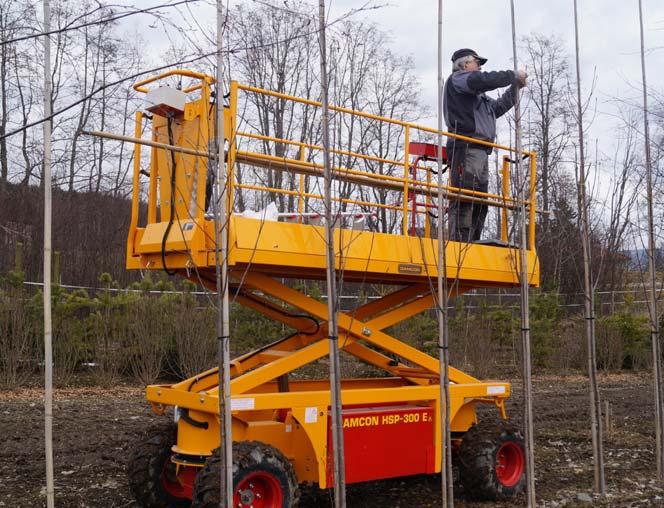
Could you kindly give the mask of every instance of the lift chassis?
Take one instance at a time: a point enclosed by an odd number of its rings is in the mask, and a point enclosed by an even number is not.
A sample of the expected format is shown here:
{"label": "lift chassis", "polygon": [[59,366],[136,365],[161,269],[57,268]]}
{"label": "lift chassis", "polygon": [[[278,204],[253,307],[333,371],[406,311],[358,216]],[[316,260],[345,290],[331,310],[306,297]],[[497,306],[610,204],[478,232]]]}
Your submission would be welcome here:
{"label": "lift chassis", "polygon": [[[357,186],[381,188],[402,194],[397,204],[377,204],[401,215],[401,234],[383,233],[366,228],[342,227],[335,228],[336,261],[346,281],[376,283],[392,289],[385,294],[338,316],[339,340],[328,341],[328,306],[294,287],[293,280],[325,279],[325,249],[323,228],[308,216],[306,207],[319,198],[303,182],[321,177],[323,167],[313,154],[318,145],[239,130],[238,93],[258,94],[315,109],[318,103],[233,83],[225,111],[228,167],[228,272],[233,300],[295,331],[291,335],[231,360],[231,399],[235,506],[296,506],[302,482],[330,489],[333,469],[329,380],[305,379],[297,370],[327,357],[332,346],[383,373],[382,377],[341,379],[346,483],[442,472],[440,373],[438,360],[387,333],[389,328],[435,306],[438,243],[430,237],[430,209],[438,191],[422,161],[436,159],[430,145],[408,141],[418,132],[435,133],[433,129],[333,107],[340,114],[362,115],[372,121],[399,123],[405,132],[402,166],[403,177],[392,177],[346,168],[335,168],[335,178]],[[211,145],[215,109],[210,92],[212,77],[178,69],[134,85],[137,90],[155,96],[147,85],[172,75],[196,79],[198,83],[182,91],[182,104],[170,100],[166,89],[152,105],[152,140],[140,139],[142,114],[137,115],[132,216],[126,260],[129,269],[168,269],[214,290],[214,223],[206,213],[210,160],[206,153]],[[218,506],[220,464],[215,452],[219,445],[219,381],[217,368],[173,384],[147,386],[147,399],[157,415],[173,408],[176,424],[165,425],[135,446],[129,468],[132,490],[143,506]],[[510,395],[510,383],[481,381],[450,366],[450,425],[462,481],[469,495],[479,498],[507,498],[522,491],[524,483],[524,456],[522,434],[507,422],[505,402]],[[509,157],[504,157],[502,194],[495,195],[445,187],[449,196],[498,207],[504,220],[500,240],[481,244],[446,244],[451,297],[481,287],[513,287],[519,284],[519,251],[508,243],[507,217],[520,203],[509,195]],[[295,219],[250,217],[232,213],[235,194],[241,189],[250,192],[291,195],[296,204]],[[294,175],[299,187],[284,190],[240,181],[235,170],[241,165]],[[152,145],[149,176],[147,222],[139,227],[141,145]],[[527,260],[531,286],[538,285],[538,265],[534,247],[534,184],[528,204],[531,224]],[[496,417],[477,421],[478,403],[495,407]],[[276,156],[257,147],[270,143],[295,148]],[[530,152],[531,179],[534,183],[535,155]],[[425,179],[416,179],[421,170],[427,171]],[[419,157],[413,165],[408,155]]]}

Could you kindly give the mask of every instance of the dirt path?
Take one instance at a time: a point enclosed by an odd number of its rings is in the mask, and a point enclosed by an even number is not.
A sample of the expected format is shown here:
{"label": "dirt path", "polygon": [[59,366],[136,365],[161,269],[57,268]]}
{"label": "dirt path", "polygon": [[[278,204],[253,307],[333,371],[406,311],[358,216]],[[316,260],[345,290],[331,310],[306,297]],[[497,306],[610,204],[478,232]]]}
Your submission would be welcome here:
{"label": "dirt path", "polygon": [[[119,387],[111,390],[80,388],[57,391],[55,400],[54,445],[55,455],[56,505],[62,507],[136,507],[129,492],[125,469],[129,447],[154,418],[139,388]],[[588,421],[587,384],[583,376],[563,377],[544,376],[535,378],[535,419],[537,494],[540,506],[591,506],[584,498],[592,488],[592,456]],[[643,375],[619,375],[601,376],[602,397],[610,401],[613,416],[613,430],[607,437],[605,444],[606,475],[609,494],[605,500],[594,499],[592,506],[664,506],[664,486],[655,483],[653,411],[650,377]],[[43,412],[42,391],[24,389],[13,392],[0,392],[0,507],[29,507],[44,506]],[[348,507],[424,507],[440,505],[440,476],[420,476],[348,486]],[[306,491],[301,504],[303,508],[333,506],[329,492]],[[525,498],[507,504],[473,503],[465,500],[459,487],[456,492],[456,507],[482,506],[486,507],[524,505]],[[520,387],[515,384],[510,405],[511,418],[518,423],[520,419]]]}

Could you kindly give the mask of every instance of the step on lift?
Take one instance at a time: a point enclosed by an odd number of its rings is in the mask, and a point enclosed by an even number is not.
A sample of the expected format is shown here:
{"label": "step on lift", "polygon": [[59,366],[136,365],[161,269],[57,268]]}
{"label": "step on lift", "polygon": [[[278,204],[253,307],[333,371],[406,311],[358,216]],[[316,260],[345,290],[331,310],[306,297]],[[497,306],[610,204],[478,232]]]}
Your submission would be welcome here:
{"label": "step on lift", "polygon": [[[297,505],[300,483],[313,483],[328,489],[332,484],[329,380],[295,378],[291,372],[328,356],[327,306],[285,281],[325,279],[326,264],[324,227],[310,219],[322,210],[322,196],[312,190],[322,176],[321,146],[306,141],[275,138],[250,129],[241,116],[256,99],[314,110],[321,105],[316,102],[232,82],[225,111],[228,210],[232,212],[238,192],[263,198],[263,204],[281,194],[296,210],[281,210],[290,217],[228,213],[228,271],[234,300],[295,330],[293,334],[238,357],[231,361],[232,427],[235,507]],[[369,200],[370,192],[337,195],[334,199],[350,208],[363,210],[367,222],[384,213],[400,219],[401,233],[377,233],[374,228],[341,225],[335,229],[336,270],[342,271],[344,281],[390,285],[395,290],[338,316],[340,350],[385,372],[384,377],[341,380],[347,483],[441,471],[440,376],[438,360],[386,333],[387,328],[435,306],[438,241],[430,235],[438,189],[425,162],[436,159],[436,146],[413,139],[435,139],[435,129],[333,106],[334,115],[346,115],[401,130],[403,140],[402,159],[394,160],[337,149],[332,154],[355,160],[354,167],[333,167],[334,179],[357,189],[377,190],[390,199]],[[141,139],[144,114],[137,111],[135,138],[124,138],[135,143],[132,210],[127,249],[128,269],[167,269],[215,291],[215,224],[207,211],[213,177],[214,127],[217,103],[211,92],[212,76],[176,69],[135,84],[134,89],[147,95],[152,140]],[[219,445],[218,369],[214,368],[176,384],[147,386],[147,398],[156,414],[174,406],[177,430],[171,426],[136,445],[129,467],[131,487],[140,504],[151,506],[217,506],[220,464],[213,452]],[[479,498],[508,498],[523,490],[525,458],[521,433],[507,423],[505,401],[511,393],[508,382],[484,382],[450,366],[451,430],[462,482],[468,495]],[[521,203],[510,195],[510,157],[503,157],[501,194],[490,194],[445,187],[445,195],[501,209],[500,241],[470,244],[451,242],[446,246],[448,284],[454,296],[478,288],[507,288],[519,285],[519,249],[509,244],[507,224]],[[527,153],[529,168],[527,273],[531,287],[540,283],[535,248],[535,153]],[[144,195],[141,184],[141,146],[151,146],[146,221],[139,226],[139,206]],[[239,175],[239,169],[282,175],[289,186],[272,187]],[[154,84],[170,76],[195,82],[183,91]],[[500,418],[478,423],[477,404],[494,405]],[[385,175],[371,169],[378,166],[403,168],[399,176]],[[163,148],[177,145],[177,152]]]}

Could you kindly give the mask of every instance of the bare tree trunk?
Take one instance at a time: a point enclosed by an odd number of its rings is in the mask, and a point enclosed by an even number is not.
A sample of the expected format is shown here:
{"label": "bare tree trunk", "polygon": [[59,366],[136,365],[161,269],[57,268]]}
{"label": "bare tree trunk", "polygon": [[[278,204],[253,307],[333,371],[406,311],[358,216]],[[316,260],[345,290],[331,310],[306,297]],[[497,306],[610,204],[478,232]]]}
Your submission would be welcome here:
{"label": "bare tree trunk", "polygon": [[[11,46],[3,43],[0,47],[0,105],[1,109],[0,114],[0,190],[8,182],[8,164],[7,141],[5,137],[7,124],[9,116],[7,97],[7,63],[11,55]],[[0,30],[2,30],[4,40],[4,33],[9,24],[8,15],[5,11],[6,5],[0,5]],[[7,36],[10,39],[14,31],[10,30]]]}
{"label": "bare tree trunk", "polygon": [[601,494],[605,495],[605,485],[603,451],[603,443],[600,395],[597,382],[596,345],[594,297],[594,289],[592,281],[588,206],[586,195],[586,183],[584,145],[583,114],[581,96],[579,50],[577,2],[574,0],[574,15],[575,33],[577,92],[577,118],[579,134],[579,212],[582,225],[582,239],[584,270],[585,314],[588,352],[588,371],[590,386],[590,398],[591,428],[594,464],[594,491]]}
{"label": "bare tree trunk", "polygon": [[335,508],[346,507],[345,461],[339,357],[337,310],[338,301],[335,262],[334,223],[331,192],[333,179],[330,158],[328,93],[328,78],[326,54],[326,39],[325,4],[324,0],[319,0],[319,36],[322,98],[322,136],[324,172],[324,195],[326,244],[327,256],[328,328],[328,338],[330,365],[330,384],[332,421],[331,425],[333,454],[333,471]]}
{"label": "bare tree trunk", "polygon": [[[104,150],[104,138],[99,138],[99,151],[97,165],[97,176],[95,188],[95,193],[100,191],[103,174]],[[100,118],[100,130],[105,131],[106,119],[107,92],[105,87],[102,90]],[[106,57],[104,54],[102,65],[102,88],[106,83]]]}
{"label": "bare tree trunk", "polygon": [[647,92],[644,47],[643,21],[642,2],[639,0],[640,43],[643,87],[643,104],[645,151],[647,182],[648,226],[648,263],[650,283],[649,300],[649,310],[651,330],[651,336],[653,359],[653,370],[656,436],[656,457],[657,477],[660,481],[664,480],[664,452],[663,448],[664,420],[661,387],[662,380],[661,369],[661,358],[657,304],[657,294],[655,262],[655,250],[653,208],[652,170],[649,133]]}
{"label": "bare tree trunk", "polygon": [[[76,162],[78,153],[77,149],[81,131],[85,125],[89,115],[89,111],[88,106],[91,100],[85,100],[81,106],[81,110],[78,119],[77,127],[73,134],[69,164],[68,184],[67,188],[69,192],[74,191],[75,185],[74,179],[76,172]],[[84,57],[83,60],[83,88],[80,95],[84,96],[87,94],[88,64],[88,56],[89,42],[87,39],[87,30],[85,30],[86,37]]]}
{"label": "bare tree trunk", "polygon": [[17,87],[21,109],[22,125],[23,129],[21,133],[21,152],[25,166],[20,184],[28,186],[35,165],[30,158],[27,145],[28,137],[28,130],[25,126],[28,124],[33,103],[33,93],[32,89],[28,87],[29,99],[29,103],[26,104],[26,98],[19,74],[18,55],[14,55],[16,64],[14,68]]}
{"label": "bare tree trunk", "polygon": [[[521,204],[519,212],[520,240],[520,264],[521,320],[521,329],[523,365],[524,417],[526,464],[526,486],[527,504],[529,508],[535,508],[536,504],[534,473],[534,446],[532,404],[532,392],[531,345],[529,321],[529,277],[526,251],[527,247],[526,194],[526,171],[520,169],[522,156],[521,137],[520,91],[516,90],[515,105],[515,152],[514,157],[516,174],[519,179],[518,184]],[[514,0],[510,0],[514,72],[517,76],[518,70],[514,5]]]}
{"label": "bare tree trunk", "polygon": [[448,296],[446,243],[443,200],[443,163],[442,159],[443,147],[443,95],[444,85],[442,64],[443,60],[442,43],[443,0],[438,1],[438,48],[437,57],[438,77],[437,81],[438,87],[437,149],[438,201],[437,212],[438,216],[437,227],[438,253],[438,290],[437,305],[439,344],[439,362],[442,379],[440,379],[441,429],[442,442],[441,459],[441,490],[443,507],[454,507],[454,501],[450,421],[451,417],[450,400],[449,367],[449,337]]}
{"label": "bare tree trunk", "polygon": [[228,223],[227,216],[231,211],[227,209],[227,178],[225,155],[224,108],[224,83],[222,47],[223,41],[223,27],[224,17],[222,0],[217,0],[216,8],[217,18],[216,48],[217,52],[216,65],[216,83],[217,109],[216,124],[217,146],[217,172],[214,189],[215,231],[215,254],[217,301],[217,311],[218,367],[218,389],[220,424],[220,445],[219,452],[221,461],[220,488],[220,505],[230,508],[233,504],[233,475],[230,370],[229,284],[227,266],[228,244]]}
{"label": "bare tree trunk", "polygon": [[[46,466],[46,490],[47,508],[55,508],[54,497],[53,432],[53,364],[51,301],[51,221],[52,217],[51,184],[51,120],[47,120],[43,123],[44,165],[44,229],[43,292],[44,331],[45,365],[45,444]],[[50,36],[44,36],[44,117],[48,119],[51,114],[51,85]],[[50,31],[50,5],[49,0],[43,0],[43,25],[45,34]]]}
{"label": "bare tree trunk", "polygon": [[[115,180],[112,195],[118,197],[122,195],[121,191],[130,167],[131,161],[131,157],[124,171],[121,170],[124,162],[125,143],[121,143],[118,161],[118,169],[115,175]],[[122,135],[126,135],[127,126],[129,117],[128,115],[130,100],[129,92],[128,91],[124,101],[122,131]]]}

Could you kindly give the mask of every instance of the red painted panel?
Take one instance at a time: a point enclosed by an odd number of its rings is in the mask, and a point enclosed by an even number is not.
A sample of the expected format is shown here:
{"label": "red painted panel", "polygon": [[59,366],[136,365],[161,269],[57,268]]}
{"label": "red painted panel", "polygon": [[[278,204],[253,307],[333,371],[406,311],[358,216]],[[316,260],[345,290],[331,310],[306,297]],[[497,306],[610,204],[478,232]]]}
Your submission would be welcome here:
{"label": "red painted panel", "polygon": [[[437,145],[432,143],[410,142],[409,145],[409,155],[416,155],[425,159],[425,160],[432,161],[437,159]],[[447,151],[445,145],[442,148],[442,154],[443,162],[447,164]]]}
{"label": "red painted panel", "polygon": [[[382,407],[344,408],[343,415],[346,474],[346,482],[350,483],[402,476],[434,472],[434,426],[433,409],[429,407],[403,405],[399,406]],[[333,485],[333,462],[331,424],[331,418],[328,418],[328,487]]]}

